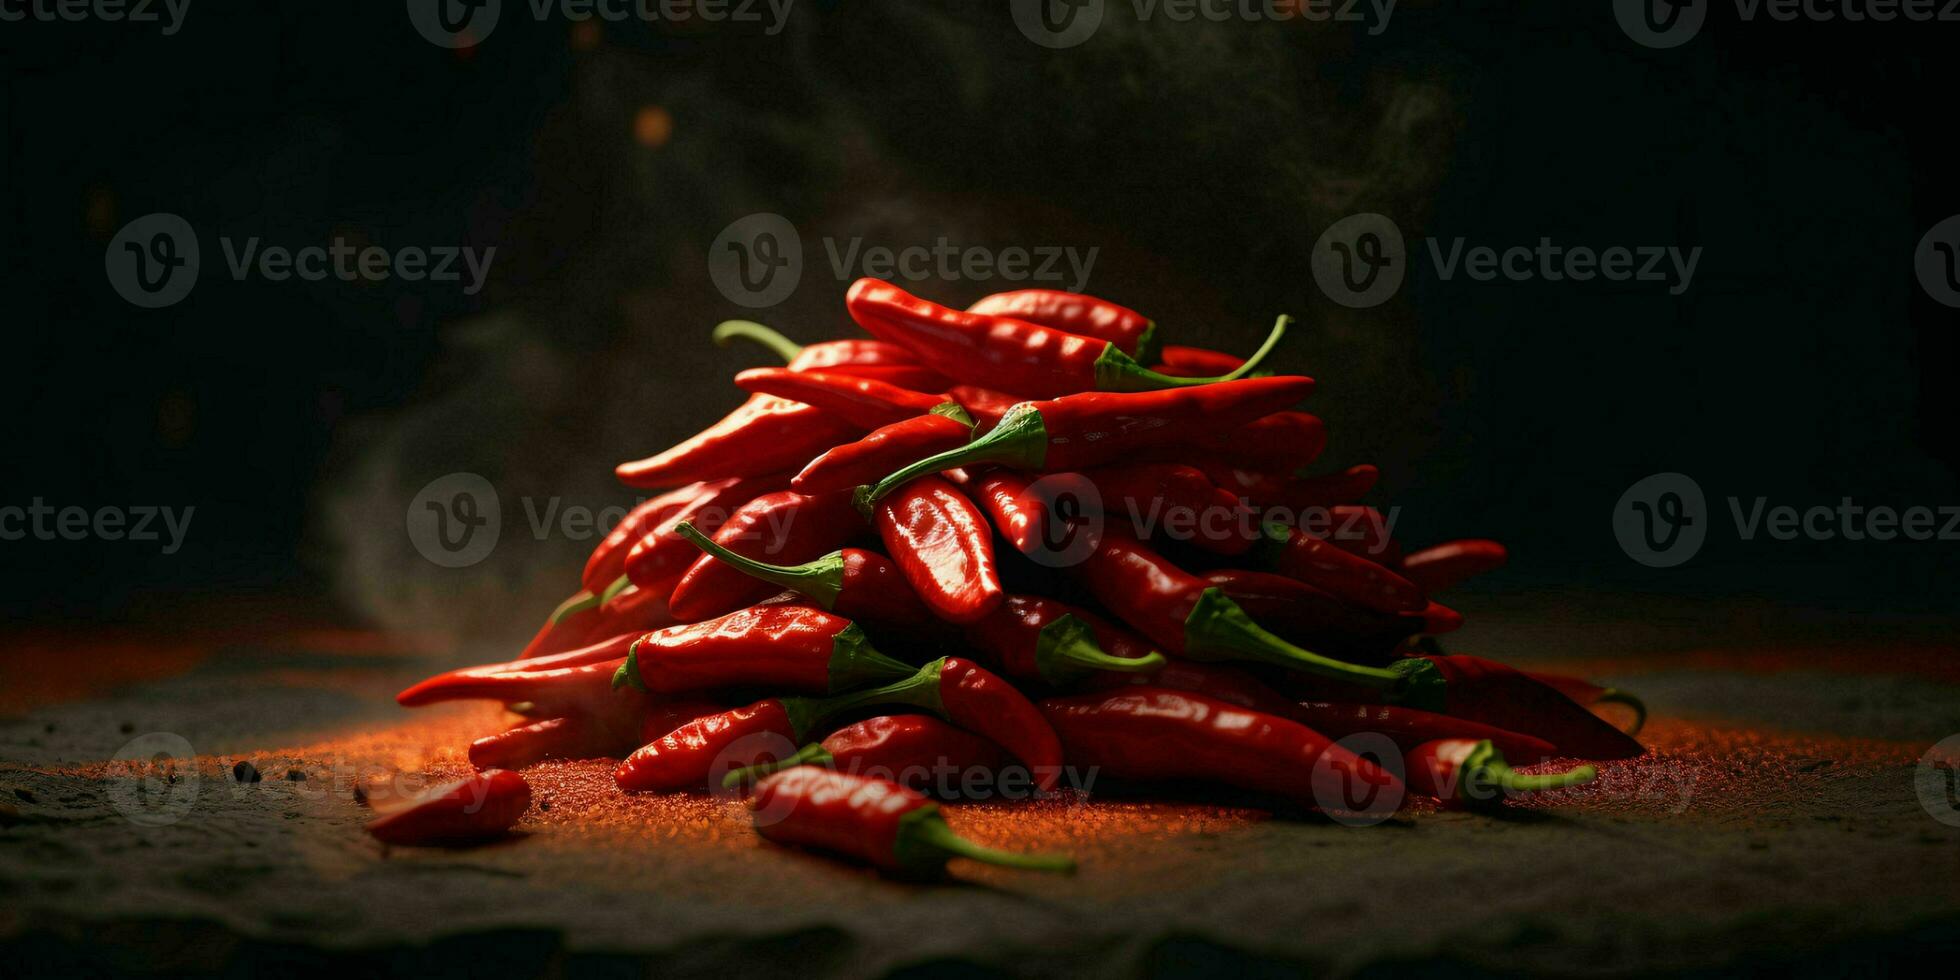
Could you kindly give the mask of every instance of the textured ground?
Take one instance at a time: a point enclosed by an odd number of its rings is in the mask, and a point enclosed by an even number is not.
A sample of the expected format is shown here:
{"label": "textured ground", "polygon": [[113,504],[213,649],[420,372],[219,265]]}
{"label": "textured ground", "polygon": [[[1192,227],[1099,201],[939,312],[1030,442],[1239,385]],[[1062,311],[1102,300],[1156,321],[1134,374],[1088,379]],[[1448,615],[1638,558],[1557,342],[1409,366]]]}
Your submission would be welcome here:
{"label": "textured ground", "polygon": [[[1914,791],[1918,762],[1935,742],[1960,732],[1960,666],[1945,621],[1802,615],[1767,607],[1543,596],[1484,605],[1457,649],[1588,671],[1649,698],[1651,758],[1605,766],[1599,783],[1494,815],[1418,811],[1365,830],[1257,810],[1133,798],[952,808],[953,825],[985,843],[1075,850],[1084,870],[1067,879],[955,864],[958,883],[916,886],[757,842],[735,804],[706,798],[622,799],[601,763],[546,764],[529,770],[535,801],[517,840],[466,852],[384,851],[361,831],[355,780],[435,778],[462,770],[461,746],[498,726],[501,712],[470,706],[404,712],[388,696],[427,667],[467,655],[431,643],[298,628],[266,615],[259,627],[178,636],[14,634],[0,661],[0,939],[23,974],[112,968],[149,973],[352,970],[425,975],[465,951],[513,974],[722,974],[780,967],[808,976],[874,974],[939,967],[1054,974],[1374,972],[1424,970],[1639,973],[1736,967],[1835,974],[1902,951],[1950,958],[1960,947],[1960,827],[1937,820]],[[115,755],[196,752],[145,780]],[[249,759],[264,781],[237,783],[232,766]]]}

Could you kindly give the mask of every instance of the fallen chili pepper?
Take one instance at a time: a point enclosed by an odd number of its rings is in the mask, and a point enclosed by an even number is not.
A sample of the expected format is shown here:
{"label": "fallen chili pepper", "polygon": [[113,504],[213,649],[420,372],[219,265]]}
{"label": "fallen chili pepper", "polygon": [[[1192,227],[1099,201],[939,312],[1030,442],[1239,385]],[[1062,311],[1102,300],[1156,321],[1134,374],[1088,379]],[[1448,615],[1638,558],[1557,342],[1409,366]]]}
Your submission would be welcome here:
{"label": "fallen chili pepper", "polygon": [[738,570],[772,586],[793,590],[846,618],[884,628],[912,629],[937,622],[895,564],[883,555],[858,548],[844,548],[800,565],[786,566],[760,562],[728,550],[684,522],[675,530],[708,554]]}
{"label": "fallen chili pepper", "polygon": [[1636,735],[1644,726],[1648,713],[1643,700],[1629,692],[1616,688],[1602,686],[1585,679],[1562,674],[1539,672],[1523,672],[1530,678],[1554,689],[1580,705],[1615,704],[1626,707],[1634,713],[1632,726],[1624,730],[1630,735]]}
{"label": "fallen chili pepper", "polygon": [[829,449],[812,461],[791,480],[791,487],[802,493],[819,493],[851,489],[880,479],[894,470],[922,458],[966,445],[974,433],[971,425],[948,416],[937,414],[924,414],[882,427],[858,440]]}
{"label": "fallen chili pepper", "polygon": [[1406,752],[1407,782],[1410,791],[1460,805],[1491,804],[1506,794],[1517,794],[1572,787],[1592,781],[1598,775],[1595,766],[1583,765],[1562,773],[1527,775],[1516,773],[1507,762],[1504,754],[1489,739],[1449,738],[1422,743]]}
{"label": "fallen chili pepper", "polygon": [[945,375],[1028,397],[1047,398],[1087,391],[1144,391],[1232,380],[1250,372],[1277,344],[1286,332],[1291,317],[1281,316],[1263,346],[1235,372],[1215,378],[1178,378],[1149,371],[1114,343],[1012,319],[950,309],[912,295],[890,283],[865,277],[852,285],[845,302],[852,318],[872,336],[908,347],[926,365]]}
{"label": "fallen chili pepper", "polygon": [[[1058,290],[1033,288],[997,293],[985,297],[966,308],[969,313],[1009,318],[1109,342],[1141,363],[1149,364],[1159,359],[1160,347],[1154,322],[1132,309],[1088,295]],[[1237,364],[1216,374],[1236,369]]]}
{"label": "fallen chili pepper", "polygon": [[1336,773],[1366,780],[1383,791],[1376,796],[1400,802],[1395,774],[1357,756],[1299,722],[1187,692],[1146,687],[1047,699],[1039,707],[1062,740],[1065,755],[1074,765],[1096,767],[1107,777],[1138,781],[1203,780],[1318,804],[1346,799],[1346,788]]}
{"label": "fallen chili pepper", "polygon": [[708,534],[715,534],[734,512],[754,499],[789,488],[785,474],[771,474],[759,477],[724,479],[707,483],[704,492],[651,528],[631,546],[621,571],[632,584],[652,588],[664,583],[670,594],[673,581],[698,559],[698,554],[691,544],[673,533],[673,525],[685,520]]}
{"label": "fallen chili pepper", "polygon": [[[715,533],[713,541],[730,551],[756,560],[795,563],[810,560],[840,547],[863,528],[848,492],[807,495],[789,490],[760,497],[740,507]],[[718,616],[751,604],[778,590],[709,555],[698,555],[673,589],[668,603],[676,620],[693,622]]]}
{"label": "fallen chili pepper", "polygon": [[1130,393],[1094,392],[1016,404],[993,429],[964,446],[923,459],[896,471],[859,494],[867,506],[909,480],[949,468],[994,463],[1026,470],[1067,471],[1130,460],[1140,451],[1159,446],[1187,444],[1213,430],[1231,427],[1269,414],[1303,399],[1313,388],[1311,378],[1288,376],[1233,381],[1174,391]]}
{"label": "fallen chili pepper", "polygon": [[794,371],[784,368],[761,368],[742,371],[735,376],[737,386],[753,393],[772,395],[811,405],[867,430],[873,430],[923,414],[941,414],[970,424],[971,420],[963,407],[947,396],[937,396],[900,387],[872,379],[815,371]]}
{"label": "fallen chili pepper", "polygon": [[432,788],[400,808],[368,822],[365,830],[384,843],[394,845],[462,845],[478,843],[503,836],[515,825],[530,805],[530,788],[521,775],[507,770],[491,769],[452,783]]}
{"label": "fallen chili pepper", "polygon": [[1387,613],[1418,612],[1428,604],[1421,589],[1388,568],[1344,550],[1325,540],[1275,522],[1265,525],[1266,539],[1256,548],[1261,560],[1279,573],[1314,586],[1338,598],[1375,611]]}
{"label": "fallen chili pepper", "polygon": [[1558,691],[1504,664],[1464,655],[1424,655],[1395,661],[1387,669],[1404,678],[1403,683],[1389,691],[1385,699],[1538,737],[1554,744],[1562,755],[1594,759],[1633,758],[1646,750],[1635,740]]}
{"label": "fallen chili pepper", "polygon": [[1408,555],[1401,560],[1400,572],[1423,591],[1430,593],[1440,592],[1472,577],[1503,567],[1508,557],[1507,550],[1499,542],[1483,539],[1464,539],[1437,545]]}
{"label": "fallen chili pepper", "polygon": [[941,477],[929,476],[909,482],[877,506],[872,521],[892,559],[919,598],[937,616],[951,623],[972,623],[998,608],[1004,598],[993,551],[991,530],[984,516],[966,496]]}
{"label": "fallen chili pepper", "polygon": [[617,756],[631,749],[630,738],[623,738],[592,716],[579,715],[546,719],[476,740],[469,745],[468,756],[471,764],[480,770],[521,768],[542,761],[560,759],[583,759]]}
{"label": "fallen chili pepper", "polygon": [[1052,599],[1013,594],[994,612],[970,625],[968,637],[974,645],[985,652],[993,665],[1011,679],[1065,686],[1097,672],[1152,673],[1167,664],[1163,654],[1149,650],[1140,640],[1082,610]]}
{"label": "fallen chili pepper", "polygon": [[763,779],[748,804],[755,812],[754,826],[760,836],[779,843],[822,849],[864,861],[888,871],[921,877],[941,875],[950,859],[963,858],[1010,868],[1067,873],[1075,870],[1074,860],[1065,856],[1016,854],[982,846],[955,834],[938,813],[938,805],[919,793],[893,782],[801,765]]}
{"label": "fallen chili pepper", "polygon": [[964,778],[969,772],[993,773],[1008,761],[1006,753],[993,742],[938,719],[923,715],[878,716],[849,725],[781,760],[732,771],[723,779],[723,788],[734,788],[791,766],[812,765],[857,775],[890,780],[914,788],[925,788],[936,783],[944,788],[943,775]]}
{"label": "fallen chili pepper", "polygon": [[1488,740],[1507,755],[1535,762],[1554,757],[1557,747],[1542,739],[1467,720],[1404,706],[1309,701],[1300,703],[1286,715],[1334,739],[1369,733],[1384,735],[1406,752],[1422,744],[1441,739]]}
{"label": "fallen chili pepper", "polygon": [[1217,553],[1230,555],[1243,554],[1258,539],[1250,511],[1243,509],[1237,496],[1214,485],[1199,469],[1174,463],[1146,462],[1090,468],[1080,473],[1096,491],[1094,501],[1106,518],[1127,517],[1139,538],[1149,531]]}

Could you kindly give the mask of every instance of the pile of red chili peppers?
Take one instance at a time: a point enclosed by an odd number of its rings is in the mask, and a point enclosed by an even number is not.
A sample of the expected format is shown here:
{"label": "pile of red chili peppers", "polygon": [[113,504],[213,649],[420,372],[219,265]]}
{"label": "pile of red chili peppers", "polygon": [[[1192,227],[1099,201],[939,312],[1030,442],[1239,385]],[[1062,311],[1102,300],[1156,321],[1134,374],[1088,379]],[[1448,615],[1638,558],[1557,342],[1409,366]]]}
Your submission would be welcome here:
{"label": "pile of red chili peppers", "polygon": [[[735,375],[748,400],[697,436],[616,470],[625,485],[650,492],[591,553],[580,583],[516,659],[432,676],[399,695],[402,705],[491,698],[525,719],[469,747],[480,777],[441,788],[370,826],[389,843],[466,842],[502,833],[520,818],[530,794],[517,769],[547,759],[616,758],[618,789],[630,793],[744,792],[761,837],[848,856],[896,873],[935,875],[953,858],[1066,871],[1070,858],[998,852],[956,836],[937,808],[962,799],[1093,791],[1102,779],[1184,794],[1207,785],[1286,807],[1382,817],[1413,796],[1466,807],[1590,781],[1595,761],[1638,756],[1641,745],[1590,707],[1630,697],[1576,678],[1524,673],[1486,659],[1442,653],[1434,638],[1463,621],[1434,597],[1506,560],[1497,542],[1467,539],[1406,552],[1367,503],[1374,467],[1311,474],[1326,442],[1321,419],[1298,409],[1314,382],[1261,370],[1291,322],[1283,316],[1253,357],[1166,343],[1150,318],[1091,296],[1044,290],[1004,292],[957,311],[867,278],[848,290],[848,313],[871,337],[797,345],[759,323],[723,323],[715,339],[759,341],[786,362]],[[1564,768],[1526,776],[1511,768],[1557,761]]]}

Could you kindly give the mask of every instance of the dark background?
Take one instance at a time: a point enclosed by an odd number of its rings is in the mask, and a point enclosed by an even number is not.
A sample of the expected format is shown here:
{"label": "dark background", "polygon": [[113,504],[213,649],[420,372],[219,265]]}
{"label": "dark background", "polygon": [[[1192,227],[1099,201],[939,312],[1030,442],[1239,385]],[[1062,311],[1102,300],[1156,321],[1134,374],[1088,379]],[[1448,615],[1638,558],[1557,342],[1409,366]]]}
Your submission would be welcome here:
{"label": "dark background", "polygon": [[[197,506],[183,552],[122,541],[0,543],[0,608],[10,619],[144,618],[178,604],[250,592],[330,601],[341,614],[404,625],[438,616],[503,632],[528,626],[573,585],[589,541],[531,540],[516,500],[551,493],[594,506],[627,501],[608,469],[698,428],[738,400],[726,375],[763,355],[712,348],[705,333],[720,318],[752,314],[806,340],[850,331],[817,239],[863,235],[869,243],[1100,246],[1089,290],[1149,311],[1176,338],[1243,350],[1281,310],[1306,325],[1280,362],[1321,380],[1314,406],[1333,428],[1328,464],[1378,461],[1407,542],[1489,534],[1514,545],[1514,566],[1484,586],[1745,595],[1870,610],[1951,609],[1957,543],[1739,543],[1723,518],[1728,495],[1792,504],[1956,504],[1955,312],[1924,296],[1910,260],[1924,230],[1960,209],[1949,148],[1959,24],[1744,24],[1718,2],[1699,38],[1670,52],[1640,48],[1618,30],[1607,3],[1401,3],[1380,37],[1346,25],[1137,23],[1120,1],[1088,44],[1053,52],[1022,39],[1003,4],[799,0],[776,38],[751,25],[606,23],[593,35],[509,1],[494,34],[466,54],[434,47],[412,30],[400,4],[226,4],[202,0],[173,38],[141,25],[2,23],[8,356],[0,358],[1,504]],[[1390,305],[1347,312],[1318,294],[1306,255],[1326,224],[1360,210],[1390,214],[1409,238],[1466,236],[1472,244],[1702,245],[1694,286],[1680,298],[1653,284],[1439,282],[1423,262]],[[322,245],[338,233],[388,246],[496,246],[489,287],[473,298],[445,284],[230,281],[217,237]],[[403,534],[404,505],[425,482],[456,469],[486,474],[504,499],[506,534],[491,562],[451,573],[416,559]],[[1664,469],[1696,477],[1722,521],[1698,558],[1679,569],[1646,569],[1619,551],[1608,514],[1629,483]],[[200,232],[205,271],[188,300],[155,312],[126,305],[104,278],[103,248],[124,222],[158,210],[182,215]],[[798,292],[779,309],[750,314],[715,293],[706,247],[729,221],[764,210],[797,222],[809,260]],[[911,283],[927,296],[962,304],[1008,283]],[[663,145],[635,141],[635,115],[657,104],[674,120]]]}

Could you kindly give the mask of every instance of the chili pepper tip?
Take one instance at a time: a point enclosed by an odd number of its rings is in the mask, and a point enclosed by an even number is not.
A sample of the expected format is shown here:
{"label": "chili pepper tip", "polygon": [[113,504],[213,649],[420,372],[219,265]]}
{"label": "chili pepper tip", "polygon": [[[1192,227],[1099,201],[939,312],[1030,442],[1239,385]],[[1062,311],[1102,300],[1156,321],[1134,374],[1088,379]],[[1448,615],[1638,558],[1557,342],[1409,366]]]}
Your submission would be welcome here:
{"label": "chili pepper tip", "polygon": [[711,335],[717,346],[726,347],[735,339],[746,339],[766,347],[777,354],[787,363],[793,361],[803,351],[803,346],[792,341],[778,331],[757,322],[745,320],[728,320],[717,325]]}

